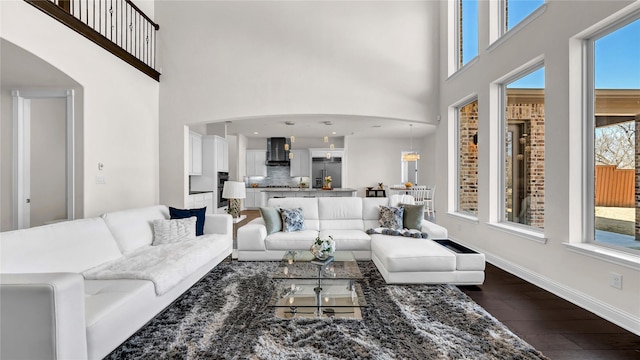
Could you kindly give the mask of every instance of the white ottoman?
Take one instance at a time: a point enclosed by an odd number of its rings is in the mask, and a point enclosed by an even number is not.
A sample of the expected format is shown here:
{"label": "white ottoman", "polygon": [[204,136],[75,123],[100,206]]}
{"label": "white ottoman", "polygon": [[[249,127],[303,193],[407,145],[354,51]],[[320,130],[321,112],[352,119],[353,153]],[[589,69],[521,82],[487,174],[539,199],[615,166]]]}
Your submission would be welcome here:
{"label": "white ottoman", "polygon": [[420,239],[398,236],[375,234],[371,238],[372,259],[387,283],[455,284],[460,285],[475,285],[482,284],[484,280],[484,271],[485,263],[483,254],[477,253],[446,240],[440,240],[443,244],[427,239]]}

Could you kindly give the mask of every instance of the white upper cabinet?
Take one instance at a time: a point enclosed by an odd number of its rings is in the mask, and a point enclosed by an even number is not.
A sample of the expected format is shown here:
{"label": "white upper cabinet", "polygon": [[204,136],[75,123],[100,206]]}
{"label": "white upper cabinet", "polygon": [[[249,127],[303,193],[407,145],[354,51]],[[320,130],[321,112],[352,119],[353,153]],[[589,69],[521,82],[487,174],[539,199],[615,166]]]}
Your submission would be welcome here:
{"label": "white upper cabinet", "polygon": [[246,150],[246,168],[247,176],[267,176],[266,155],[267,157],[266,150]]}
{"label": "white upper cabinet", "polygon": [[227,140],[223,138],[218,136],[214,136],[215,149],[216,163],[216,168],[217,172],[229,172],[228,149],[228,145]]}
{"label": "white upper cabinet", "polygon": [[290,160],[290,176],[300,176],[309,177],[311,174],[311,165],[310,153],[308,149],[292,149],[291,151],[293,154],[293,159]]}
{"label": "white upper cabinet", "polygon": [[194,132],[190,132],[189,135],[189,175],[202,175],[202,135]]}

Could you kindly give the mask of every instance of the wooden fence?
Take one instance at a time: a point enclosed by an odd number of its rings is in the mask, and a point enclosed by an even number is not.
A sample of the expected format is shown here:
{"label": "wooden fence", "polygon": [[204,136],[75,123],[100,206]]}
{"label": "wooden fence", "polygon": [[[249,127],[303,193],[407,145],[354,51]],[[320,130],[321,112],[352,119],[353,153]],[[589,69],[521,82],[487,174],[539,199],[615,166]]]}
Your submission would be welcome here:
{"label": "wooden fence", "polygon": [[606,207],[635,207],[635,169],[619,169],[614,165],[597,165],[595,168],[595,205]]}

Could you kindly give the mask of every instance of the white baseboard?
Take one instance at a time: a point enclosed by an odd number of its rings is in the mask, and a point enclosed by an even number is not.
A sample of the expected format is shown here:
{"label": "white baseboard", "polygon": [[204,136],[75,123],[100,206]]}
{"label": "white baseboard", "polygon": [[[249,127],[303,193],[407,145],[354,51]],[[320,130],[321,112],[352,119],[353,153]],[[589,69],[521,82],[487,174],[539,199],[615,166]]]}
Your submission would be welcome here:
{"label": "white baseboard", "polygon": [[568,287],[553,280],[511,262],[505,259],[477,248],[457,239],[453,238],[451,239],[478,252],[484,253],[487,262],[539,287],[556,295],[613,323],[635,334],[640,336],[640,318],[632,314],[614,307],[589,295]]}

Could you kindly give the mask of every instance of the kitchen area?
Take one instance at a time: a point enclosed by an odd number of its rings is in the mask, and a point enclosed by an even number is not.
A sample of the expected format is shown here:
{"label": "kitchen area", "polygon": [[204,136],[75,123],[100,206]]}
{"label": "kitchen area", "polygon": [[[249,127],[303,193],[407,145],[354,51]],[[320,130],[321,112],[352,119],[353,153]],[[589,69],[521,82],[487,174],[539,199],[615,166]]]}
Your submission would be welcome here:
{"label": "kitchen area", "polygon": [[228,205],[228,199],[222,197],[224,182],[228,180],[244,181],[246,194],[243,200],[243,209],[256,209],[267,204],[268,199],[283,197],[299,197],[356,196],[356,189],[342,188],[344,149],[304,148],[294,148],[293,139],[282,137],[266,138],[266,147],[248,145],[246,151],[246,175],[239,179],[229,179],[229,145],[225,138],[215,135],[203,135],[190,131],[189,144],[189,208],[198,208],[206,206],[209,213],[218,213],[225,212]]}
{"label": "kitchen area", "polygon": [[[294,149],[290,139],[282,137],[267,138],[267,151],[261,149],[247,150],[247,160],[246,175],[243,179],[247,186],[246,190],[245,209],[256,209],[261,206],[266,206],[268,199],[272,198],[287,197],[355,196],[356,189],[342,188],[342,159],[344,152],[340,149],[334,149],[330,150],[309,148],[305,149]],[[330,188],[325,181],[329,175],[331,179]]]}

